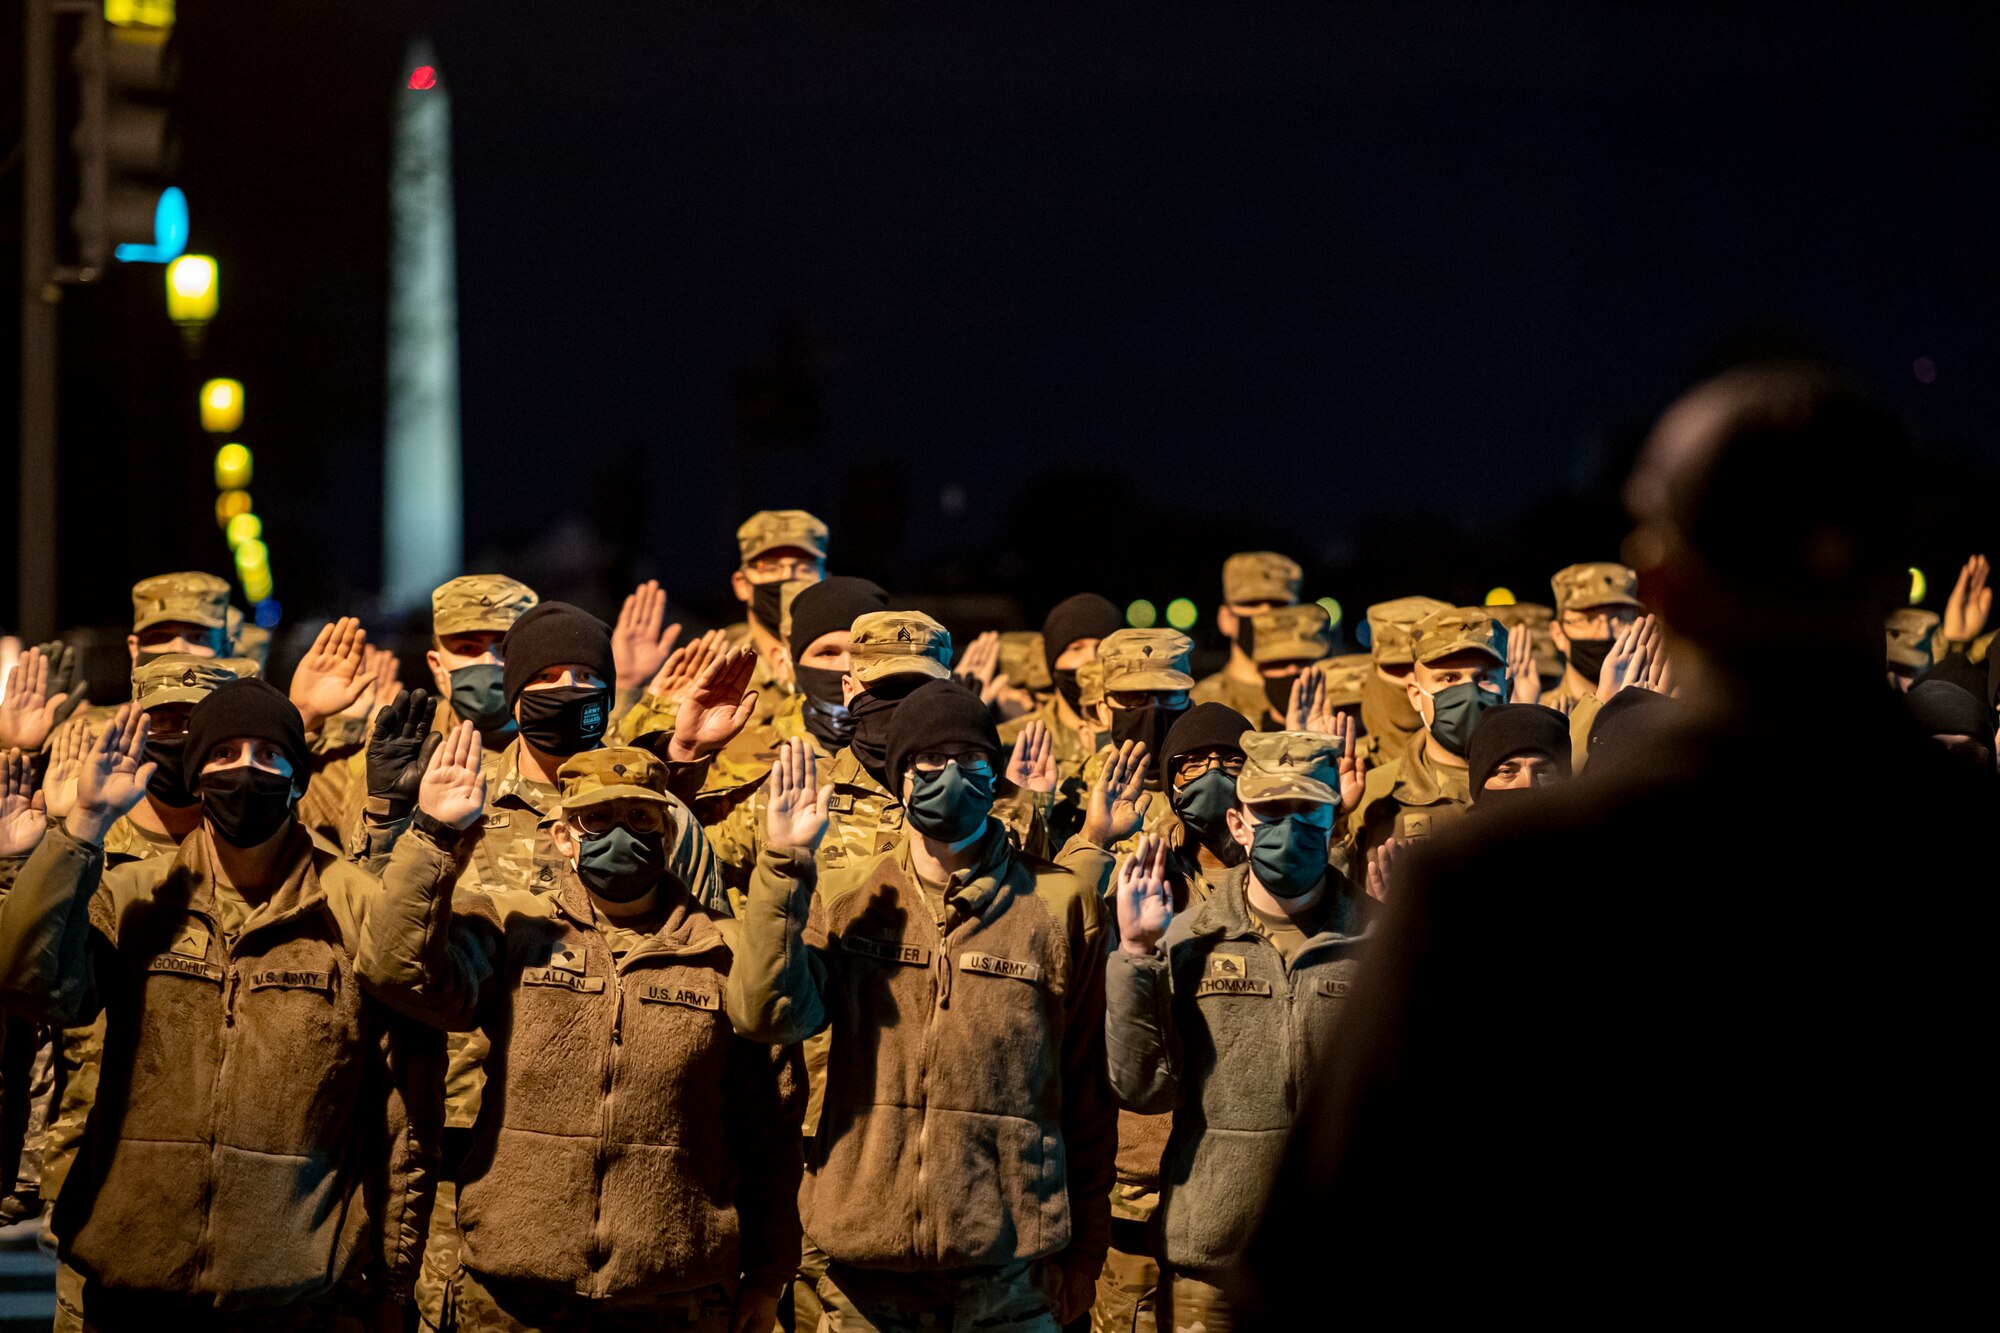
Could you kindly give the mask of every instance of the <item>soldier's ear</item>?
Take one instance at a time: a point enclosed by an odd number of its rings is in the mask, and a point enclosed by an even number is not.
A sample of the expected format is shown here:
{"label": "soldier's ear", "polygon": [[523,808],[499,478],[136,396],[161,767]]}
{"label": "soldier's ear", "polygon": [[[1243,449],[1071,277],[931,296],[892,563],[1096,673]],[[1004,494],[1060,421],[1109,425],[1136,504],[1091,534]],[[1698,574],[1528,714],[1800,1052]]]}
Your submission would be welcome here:
{"label": "soldier's ear", "polygon": [[731,577],[732,589],[737,600],[747,605],[753,600],[753,586],[741,569],[732,572]]}
{"label": "soldier's ear", "polygon": [[1560,652],[1567,656],[1570,649],[1570,640],[1557,620],[1552,620],[1549,626],[1549,631],[1552,641]]}
{"label": "soldier's ear", "polygon": [[1217,628],[1227,638],[1235,640],[1239,629],[1239,616],[1225,603],[1217,608]]}
{"label": "soldier's ear", "polygon": [[127,638],[128,652],[132,665],[137,666],[139,652],[139,644],[136,633],[128,633]]}
{"label": "soldier's ear", "polygon": [[1225,814],[1226,824],[1233,840],[1239,845],[1247,849],[1253,845],[1253,828],[1239,804],[1227,810]]}
{"label": "soldier's ear", "polygon": [[576,855],[577,847],[566,820],[559,814],[550,827],[551,841],[554,848],[561,857],[568,858]]}

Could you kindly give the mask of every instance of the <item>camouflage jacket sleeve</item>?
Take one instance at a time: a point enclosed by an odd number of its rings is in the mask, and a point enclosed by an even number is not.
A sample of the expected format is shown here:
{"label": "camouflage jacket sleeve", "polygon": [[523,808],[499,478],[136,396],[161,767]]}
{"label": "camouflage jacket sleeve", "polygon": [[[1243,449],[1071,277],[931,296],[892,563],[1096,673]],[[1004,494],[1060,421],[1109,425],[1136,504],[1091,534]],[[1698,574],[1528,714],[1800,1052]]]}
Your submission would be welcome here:
{"label": "camouflage jacket sleeve", "polygon": [[22,868],[13,890],[0,903],[0,1003],[34,1020],[61,1027],[81,1026],[93,1020],[103,1007],[95,976],[95,933],[90,907],[105,872],[103,848],[79,842],[60,826],[51,827]]}
{"label": "camouflage jacket sleeve", "polygon": [[1572,769],[1580,771],[1587,761],[1589,732],[1603,705],[1594,693],[1586,693],[1578,699],[1569,712],[1568,719],[1572,748]]}
{"label": "camouflage jacket sleeve", "polygon": [[1038,793],[1003,781],[1002,788],[992,805],[992,813],[1007,829],[1016,847],[1029,856],[1045,859],[1052,857],[1051,817],[1057,798],[1056,793]]}
{"label": "camouflage jacket sleeve", "polygon": [[748,884],[758,851],[762,848],[766,803],[761,787],[746,799],[736,802],[720,820],[705,826],[704,831],[718,863],[718,870],[727,886],[741,890]]}
{"label": "camouflage jacket sleeve", "polygon": [[1106,980],[1106,1045],[1111,1086],[1121,1106],[1144,1115],[1173,1111],[1180,1105],[1182,1054],[1172,1011],[1172,992],[1168,956],[1161,948],[1137,957],[1116,946],[1108,958]]}
{"label": "camouflage jacket sleeve", "polygon": [[738,1034],[752,1040],[780,1044],[798,1043],[827,1027],[827,960],[805,938],[815,906],[816,866],[809,851],[766,847],[758,856],[738,924],[738,946],[727,984],[728,1014]]}
{"label": "camouflage jacket sleeve", "polygon": [[774,1292],[795,1274],[802,1235],[797,1198],[803,1169],[801,1131],[806,1098],[806,1074],[798,1045],[772,1046],[739,1038],[732,1043],[724,1084],[725,1118],[733,1160],[738,1164],[739,1266],[746,1282]]}
{"label": "camouflage jacket sleeve", "polygon": [[356,964],[357,974],[367,992],[396,1011],[426,1024],[454,1031],[470,1030],[474,1025],[481,988],[497,971],[502,943],[496,934],[459,921],[453,913],[451,886],[459,871],[461,848],[445,849],[424,830],[413,830],[399,839],[382,876],[383,889],[364,923]]}
{"label": "camouflage jacket sleeve", "polygon": [[669,853],[668,870],[705,908],[728,916],[731,910],[721,871],[721,863],[693,810],[680,798],[673,798],[676,827],[675,841]]}

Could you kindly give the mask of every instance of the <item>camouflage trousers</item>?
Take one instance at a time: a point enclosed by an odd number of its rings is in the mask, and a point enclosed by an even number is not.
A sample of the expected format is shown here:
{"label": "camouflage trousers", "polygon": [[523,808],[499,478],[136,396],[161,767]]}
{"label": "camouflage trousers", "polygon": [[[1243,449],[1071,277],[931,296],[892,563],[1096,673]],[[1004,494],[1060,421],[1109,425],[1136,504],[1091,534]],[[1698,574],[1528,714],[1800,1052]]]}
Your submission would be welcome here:
{"label": "camouflage trousers", "polygon": [[791,1296],[791,1322],[786,1324],[781,1306],[778,1333],[811,1333],[818,1328],[824,1310],[818,1285],[825,1279],[830,1257],[807,1237],[802,1242],[802,1254],[798,1271],[793,1280]]}
{"label": "camouflage trousers", "polygon": [[1113,1188],[1111,1245],[1097,1281],[1095,1301],[1089,1316],[1092,1333],[1158,1333],[1157,1293],[1161,1272],[1153,1256],[1147,1221],[1158,1204],[1158,1191],[1144,1186],[1119,1183]]}
{"label": "camouflage trousers", "polygon": [[456,1181],[448,1170],[438,1182],[421,1265],[414,1285],[414,1301],[422,1330],[447,1331],[457,1327],[455,1306],[462,1269],[456,1205]]}
{"label": "camouflage trousers", "polygon": [[997,1267],[925,1272],[904,1272],[858,1268],[833,1262],[819,1288],[824,1309],[819,1326],[820,1333],[1059,1333],[1039,1262],[1019,1261]]}
{"label": "camouflage trousers", "polygon": [[1236,1318],[1221,1288],[1177,1272],[1170,1276],[1165,1304],[1168,1308],[1161,1311],[1161,1328],[1171,1327],[1175,1333],[1234,1333]]}
{"label": "camouflage trousers", "polygon": [[615,1305],[538,1284],[507,1282],[461,1268],[456,1285],[456,1328],[463,1333],[543,1333],[548,1330],[602,1330],[606,1333],[729,1333],[735,1295],[729,1287],[719,1283],[693,1291]]}

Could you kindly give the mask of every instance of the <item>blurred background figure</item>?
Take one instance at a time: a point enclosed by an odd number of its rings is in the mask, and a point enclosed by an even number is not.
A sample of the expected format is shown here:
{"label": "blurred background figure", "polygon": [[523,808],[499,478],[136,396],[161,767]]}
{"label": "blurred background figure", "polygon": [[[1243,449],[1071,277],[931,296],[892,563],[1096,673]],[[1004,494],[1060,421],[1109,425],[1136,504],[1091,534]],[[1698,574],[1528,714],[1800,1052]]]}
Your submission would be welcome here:
{"label": "blurred background figure", "polygon": [[[1887,414],[1811,368],[1743,368],[1702,384],[1673,405],[1654,430],[1625,492],[1636,526],[1624,551],[1666,627],[1683,696],[1656,745],[1615,747],[1577,783],[1502,820],[1468,820],[1409,854],[1355,986],[1332,1059],[1316,1072],[1291,1156],[1253,1255],[1254,1279],[1243,1293],[1263,1327],[1281,1327],[1331,1264],[1368,1278],[1342,1293],[1348,1318],[1534,1308],[1543,1318],[1696,1315],[1726,1298],[1736,1309],[1924,1321],[1961,1307],[1984,1244],[1944,1200],[1990,1187],[1992,1160],[1981,1074],[1968,1059],[1992,1012],[1973,951],[1992,917],[1986,894],[1948,892],[1981,876],[1996,779],[1921,735],[1882,685],[1882,621],[1897,592],[1903,438]],[[1945,919],[1910,911],[1902,885],[1922,885]]]}

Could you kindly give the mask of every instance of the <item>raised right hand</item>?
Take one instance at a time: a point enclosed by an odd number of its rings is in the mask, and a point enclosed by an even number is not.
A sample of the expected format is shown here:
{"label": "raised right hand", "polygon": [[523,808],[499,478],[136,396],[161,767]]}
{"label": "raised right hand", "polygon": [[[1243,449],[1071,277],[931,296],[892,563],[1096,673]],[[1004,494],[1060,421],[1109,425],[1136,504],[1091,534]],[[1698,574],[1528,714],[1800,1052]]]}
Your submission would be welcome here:
{"label": "raised right hand", "polygon": [[1152,955],[1173,919],[1172,895],[1165,868],[1165,841],[1156,834],[1141,833],[1130,855],[1120,864],[1115,881],[1115,897],[1121,950],[1133,956]]}
{"label": "raised right hand", "polygon": [[486,801],[486,784],[481,768],[482,745],[477,728],[468,720],[463,720],[440,743],[434,745],[419,788],[418,805],[423,813],[442,824],[462,830],[470,826],[483,812]]}
{"label": "raised right hand", "polygon": [[134,702],[122,705],[84,757],[78,777],[76,803],[65,824],[70,833],[84,843],[100,843],[112,825],[138,804],[157,765],[143,761],[143,750],[149,721]]}
{"label": "raised right hand", "polygon": [[793,738],[781,746],[767,782],[766,844],[775,849],[811,852],[816,848],[827,827],[832,785],[818,786],[816,758],[804,738]]}

